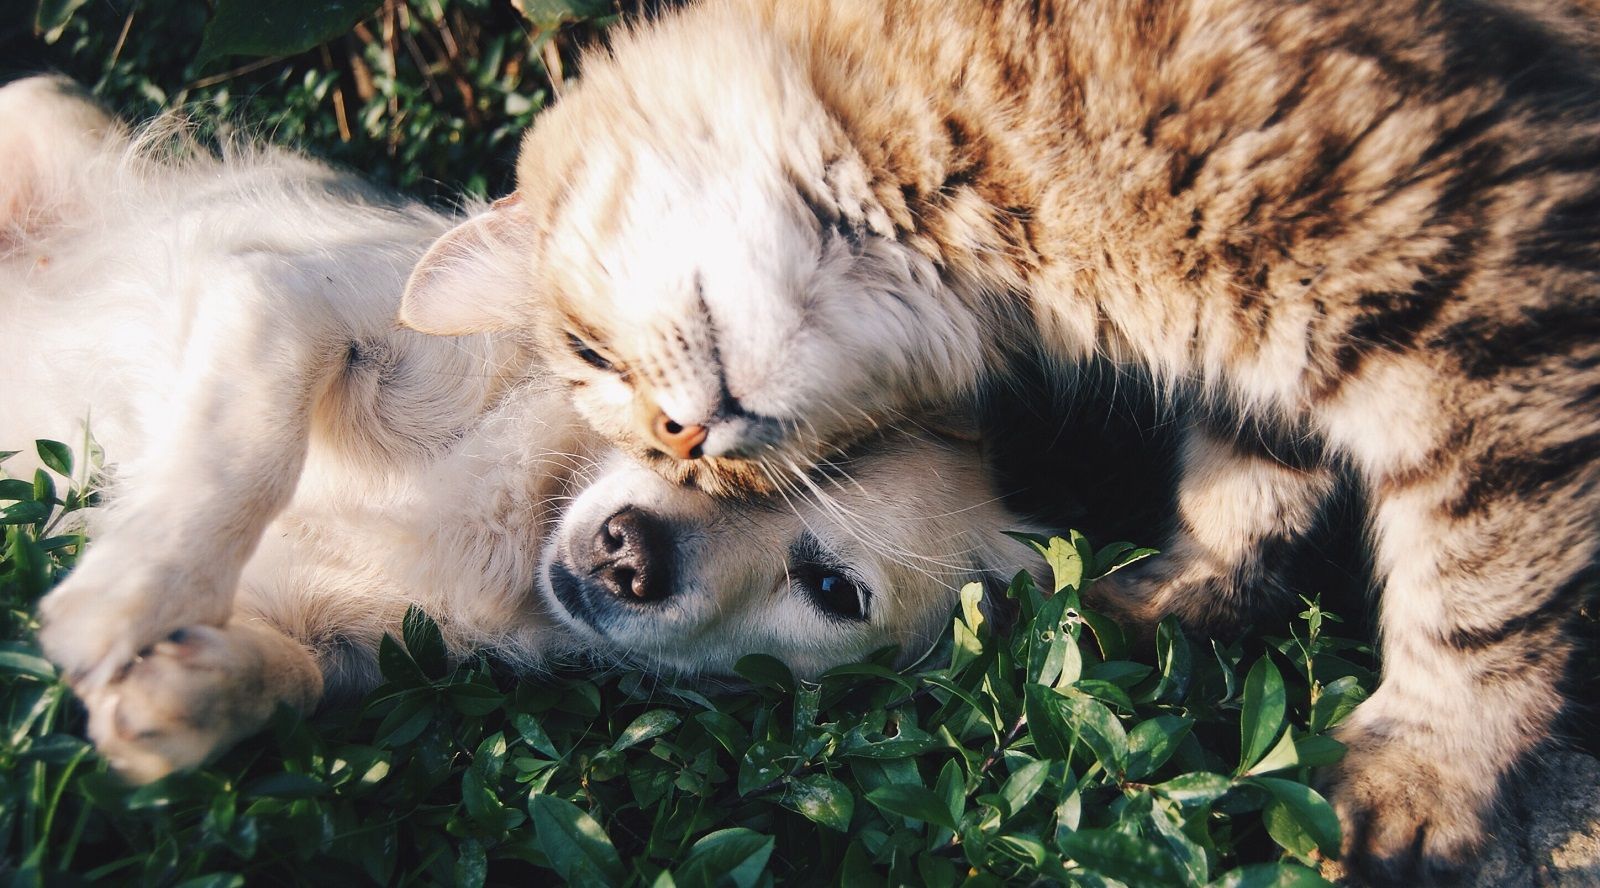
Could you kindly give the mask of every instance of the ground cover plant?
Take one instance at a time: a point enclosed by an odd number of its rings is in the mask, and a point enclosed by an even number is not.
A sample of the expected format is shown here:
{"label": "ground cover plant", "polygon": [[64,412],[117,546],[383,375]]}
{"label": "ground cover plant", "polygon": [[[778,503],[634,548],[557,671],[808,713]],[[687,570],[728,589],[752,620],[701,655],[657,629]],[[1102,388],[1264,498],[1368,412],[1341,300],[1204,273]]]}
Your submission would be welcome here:
{"label": "ground cover plant", "polygon": [[1099,577],[1149,553],[1121,543],[1097,550],[1081,537],[1018,540],[1046,554],[1052,577],[1019,576],[1008,591],[1020,614],[1005,632],[979,613],[980,585],[966,588],[945,642],[903,673],[889,668],[891,652],[832,670],[815,683],[797,682],[777,660],[752,655],[738,665],[742,687],[675,687],[626,670],[519,680],[482,657],[451,665],[434,624],[415,610],[379,653],[386,683],[366,697],[304,721],[284,711],[271,730],[202,770],[131,789],[108,774],[84,739],[73,697],[32,643],[33,606],[91,543],[72,530],[73,513],[93,503],[94,452],[34,442],[49,470],[0,481],[0,849],[12,884],[98,883],[175,885],[310,884],[481,885],[550,878],[586,885],[922,884],[940,886],[1051,882],[1087,885],[1317,885],[1317,863],[1339,847],[1334,812],[1307,782],[1312,769],[1342,753],[1327,733],[1373,686],[1366,645],[1329,634],[1338,619],[1310,601],[1291,624],[1251,645],[1189,639],[1169,621],[1143,656],[1113,623],[1082,607],[1081,591]]}

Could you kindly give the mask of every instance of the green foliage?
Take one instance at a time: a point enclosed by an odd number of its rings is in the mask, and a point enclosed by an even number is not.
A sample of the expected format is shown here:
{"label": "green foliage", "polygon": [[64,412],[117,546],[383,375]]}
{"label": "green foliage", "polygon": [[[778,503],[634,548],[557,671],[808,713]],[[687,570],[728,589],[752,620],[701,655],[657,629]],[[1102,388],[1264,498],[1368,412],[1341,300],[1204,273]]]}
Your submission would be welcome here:
{"label": "green foliage", "polygon": [[710,694],[627,671],[518,680],[480,658],[451,669],[436,625],[415,610],[379,653],[385,682],[362,701],[303,721],[283,712],[270,730],[205,769],[132,790],[117,783],[81,737],[81,715],[32,641],[32,606],[83,551],[80,536],[51,534],[92,498],[89,469],[61,446],[43,441],[35,448],[52,470],[0,481],[6,519],[0,574],[0,859],[17,861],[16,884],[50,884],[70,873],[83,882],[171,885],[414,883],[471,885],[560,878],[574,885],[999,884],[1044,880],[1085,886],[1322,884],[1313,867],[1338,850],[1338,823],[1327,803],[1307,782],[1311,767],[1337,759],[1340,749],[1327,733],[1371,685],[1365,646],[1324,633],[1335,618],[1310,602],[1285,635],[1256,648],[1192,640],[1165,622],[1148,657],[1081,604],[1082,588],[1131,556],[1125,546],[1094,550],[1082,537],[1035,541],[1054,569],[1049,597],[1025,574],[1010,586],[1021,618],[1009,633],[984,620],[977,583],[965,589],[946,642],[913,671],[895,672],[890,650],[803,683],[773,658],[753,654],[739,664],[744,688]]}
{"label": "green foliage", "polygon": [[202,124],[216,121],[324,156],[378,181],[448,203],[462,194],[502,194],[510,189],[517,138],[558,89],[563,68],[614,14],[613,3],[582,0],[121,0],[25,0],[32,14],[0,23],[0,80],[41,70],[61,70],[88,86],[110,107],[132,119],[143,119],[174,107],[188,108]]}

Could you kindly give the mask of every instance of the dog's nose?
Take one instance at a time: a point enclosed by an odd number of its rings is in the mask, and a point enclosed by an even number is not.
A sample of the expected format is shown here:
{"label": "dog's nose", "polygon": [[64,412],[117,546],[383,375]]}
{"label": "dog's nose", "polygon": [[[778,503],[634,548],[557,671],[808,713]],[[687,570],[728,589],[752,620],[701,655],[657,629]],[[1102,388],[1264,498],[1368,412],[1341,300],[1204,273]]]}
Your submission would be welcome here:
{"label": "dog's nose", "polygon": [[593,576],[612,596],[628,601],[647,603],[663,600],[671,594],[672,579],[670,575],[670,533],[661,519],[630,505],[605,520],[594,538]]}
{"label": "dog's nose", "polygon": [[700,425],[683,425],[673,420],[662,411],[658,411],[652,422],[652,432],[666,452],[681,460],[691,460],[700,458],[703,454],[703,446],[708,435],[707,429]]}

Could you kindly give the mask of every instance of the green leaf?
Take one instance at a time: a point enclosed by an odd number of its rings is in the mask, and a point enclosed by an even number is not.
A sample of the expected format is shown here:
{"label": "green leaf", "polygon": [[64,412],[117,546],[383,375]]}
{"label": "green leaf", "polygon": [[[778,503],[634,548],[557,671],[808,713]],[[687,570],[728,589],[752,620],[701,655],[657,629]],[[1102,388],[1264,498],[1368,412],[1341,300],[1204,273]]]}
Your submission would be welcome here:
{"label": "green leaf", "polygon": [[1154,701],[1164,703],[1179,703],[1186,698],[1192,681],[1194,668],[1192,651],[1175,617],[1169,616],[1161,621],[1157,629],[1157,654],[1160,679],[1153,693]]}
{"label": "green leaf", "polygon": [[561,756],[536,716],[526,713],[519,713],[513,717],[512,721],[515,728],[524,741],[531,748],[542,753],[552,760],[561,760]]}
{"label": "green leaf", "polygon": [[189,879],[177,884],[176,888],[242,888],[246,883],[244,876],[232,873],[214,873]]}
{"label": "green leaf", "polygon": [[1060,702],[1056,704],[1063,708],[1068,720],[1078,739],[1090,748],[1099,762],[1112,774],[1122,774],[1126,768],[1128,749],[1128,737],[1119,720],[1106,705],[1072,688],[1051,692]]}
{"label": "green leaf", "polygon": [[52,440],[40,439],[35,442],[37,451],[42,462],[53,471],[69,480],[72,476],[73,460],[71,452],[67,445]]}
{"label": "green leaf", "polygon": [[908,692],[916,689],[915,680],[886,667],[871,663],[849,663],[830,669],[822,674],[821,680],[851,677],[865,677],[881,679],[894,683]]}
{"label": "green leaf", "polygon": [[410,605],[404,617],[402,625],[402,636],[407,653],[428,678],[442,678],[448,669],[448,660],[442,635],[436,623],[418,606]]}
{"label": "green leaf", "polygon": [[1065,616],[1069,602],[1067,596],[1057,595],[1043,603],[1027,631],[1029,673],[1028,680],[1041,684],[1055,686],[1076,680],[1081,672],[1082,662],[1073,625],[1077,617],[1070,620]]}
{"label": "green leaf", "polygon": [[523,0],[519,7],[528,21],[542,31],[554,31],[567,22],[586,20],[610,11],[610,3],[605,0]]}
{"label": "green leaf", "polygon": [[1082,552],[1073,542],[1058,536],[1049,538],[1048,542],[1041,542],[1035,538],[1026,538],[1044,558],[1052,572],[1052,594],[1059,594],[1066,588],[1075,592],[1081,589],[1085,573],[1085,560]]}
{"label": "green leaf", "polygon": [[742,757],[737,782],[737,788],[740,795],[748,795],[769,785],[788,773],[795,757],[793,749],[780,741],[759,741],[747,749]]}
{"label": "green leaf", "polygon": [[938,738],[910,725],[901,725],[897,735],[879,740],[870,740],[858,732],[854,732],[848,737],[840,754],[846,757],[876,759],[901,759],[915,756],[940,745]]}
{"label": "green leaf", "polygon": [[43,503],[31,501],[16,502],[0,511],[0,525],[20,525],[40,523],[48,519],[52,511],[50,506]]}
{"label": "green leaf", "polygon": [[845,784],[824,774],[816,774],[790,782],[784,801],[792,808],[811,820],[840,832],[848,832],[854,809],[854,796]]}
{"label": "green leaf", "polygon": [[749,734],[739,721],[720,711],[711,710],[697,714],[694,718],[730,755],[741,758],[749,743]]}
{"label": "green leaf", "polygon": [[480,744],[462,781],[462,794],[463,806],[472,820],[490,830],[503,830],[519,825],[523,819],[521,812],[508,809],[497,793],[500,775],[503,769],[507,744],[503,734],[495,733],[484,739]]}
{"label": "green leaf", "polygon": [[1241,719],[1241,757],[1238,773],[1245,773],[1261,759],[1282,731],[1286,707],[1285,689],[1280,672],[1267,655],[1263,655],[1252,668],[1245,681]]}
{"label": "green leaf", "polygon": [[456,888],[481,888],[486,882],[488,870],[487,855],[483,843],[471,837],[459,841],[454,873]]}
{"label": "green leaf", "polygon": [[920,786],[895,784],[879,787],[866,794],[867,800],[885,812],[953,829],[957,826],[943,798],[927,788]]}
{"label": "green leaf", "polygon": [[621,752],[648,740],[661,736],[671,731],[681,723],[681,716],[671,710],[662,708],[648,711],[638,717],[624,729],[611,747],[613,751]]}
{"label": "green leaf", "polygon": [[205,29],[197,59],[201,65],[227,55],[279,56],[301,53],[347,32],[360,20],[372,14],[381,4],[382,0],[218,0],[213,16]]}
{"label": "green leaf", "polygon": [[55,486],[48,473],[41,469],[35,470],[32,500],[39,502],[53,505],[59,503],[55,495]]}
{"label": "green leaf", "polygon": [[396,746],[414,741],[439,714],[431,695],[414,692],[402,698],[380,723],[375,732],[375,744],[382,746]]}
{"label": "green leaf", "polygon": [[47,681],[54,680],[57,674],[54,665],[39,655],[29,647],[17,642],[0,643],[0,670],[20,674]]}
{"label": "green leaf", "polygon": [[1268,752],[1246,772],[1245,777],[1274,772],[1301,765],[1298,753],[1298,744],[1293,735],[1293,730],[1285,730],[1272,749]]}
{"label": "green leaf", "polygon": [[683,864],[674,873],[675,883],[680,886],[702,886],[708,888],[728,878],[737,888],[752,888],[759,881],[775,845],[774,837],[764,836],[749,829],[737,827],[715,831],[695,842]]}
{"label": "green leaf", "polygon": [[1080,830],[1059,836],[1058,841],[1062,852],[1072,859],[1098,873],[1121,882],[1132,888],[1147,886],[1167,886],[1187,884],[1184,870],[1168,851],[1155,843],[1133,836],[1109,830]]}
{"label": "green leaf", "polygon": [[1333,888],[1333,884],[1325,880],[1315,871],[1288,861],[1271,863],[1253,864],[1231,871],[1209,884],[1207,888]]}
{"label": "green leaf", "polygon": [[1273,777],[1253,777],[1243,781],[1267,791],[1273,799],[1264,812],[1264,820],[1269,833],[1280,845],[1304,858],[1315,847],[1326,857],[1337,857],[1340,845],[1340,825],[1334,810],[1321,795],[1306,785]]}
{"label": "green leaf", "polygon": [[1155,836],[1172,854],[1175,859],[1185,870],[1187,876],[1186,883],[1195,885],[1204,884],[1209,875],[1209,862],[1205,849],[1183,830],[1184,825],[1179,818],[1182,808],[1169,805],[1152,805],[1147,818],[1154,827]]}
{"label": "green leaf", "polygon": [[571,802],[547,794],[536,794],[530,797],[529,806],[535,828],[538,845],[552,867],[567,883],[577,885],[614,885],[624,881],[626,873],[614,845],[599,824],[587,813]]}
{"label": "green leaf", "polygon": [[1124,542],[1111,544],[1096,553],[1094,578],[1099,579],[1151,556],[1159,554],[1159,549],[1138,547]]}
{"label": "green leaf", "polygon": [[495,712],[504,706],[506,699],[505,695],[492,686],[474,681],[467,681],[448,685],[443,694],[455,709],[467,715],[480,716]]}
{"label": "green leaf", "polygon": [[421,686],[428,683],[427,677],[405,649],[392,635],[386,634],[379,640],[378,661],[381,674],[386,681],[409,687]]}
{"label": "green leaf", "polygon": [[1233,781],[1223,775],[1205,772],[1192,772],[1174,778],[1166,782],[1153,787],[1156,792],[1184,807],[1209,805],[1233,788]]}
{"label": "green leaf", "polygon": [[737,661],[734,667],[735,672],[759,687],[764,687],[792,694],[795,687],[795,681],[791,670],[781,661],[769,655],[756,653],[744,656]]}
{"label": "green leaf", "polygon": [[31,501],[35,499],[34,492],[34,485],[22,480],[6,478],[8,479],[0,479],[0,501]]}
{"label": "green leaf", "polygon": [[1065,760],[1071,756],[1074,733],[1071,727],[1065,705],[1060,701],[1058,692],[1046,686],[1031,683],[1024,686],[1024,706],[1031,737],[1039,754],[1047,758]]}
{"label": "green leaf", "polygon": [[999,793],[1006,805],[1006,812],[1008,817],[1016,815],[1034,798],[1043,787],[1048,777],[1051,764],[1050,760],[1033,760],[1016,769],[1008,778],[1002,786]]}
{"label": "green leaf", "polygon": [[319,797],[328,794],[329,788],[325,783],[310,775],[290,772],[281,772],[263,777],[248,784],[241,789],[241,795],[246,798],[306,799]]}
{"label": "green leaf", "polygon": [[[937,779],[934,790],[937,795],[943,799],[952,820],[959,822],[965,807],[966,789],[964,776],[960,765],[953,759],[945,763]],[[940,827],[929,831],[927,846],[931,848],[937,848],[950,841],[954,834],[954,830]]]}
{"label": "green leaf", "polygon": [[1321,689],[1320,695],[1313,706],[1309,720],[1310,729],[1315,733],[1320,733],[1333,727],[1345,718],[1356,706],[1367,698],[1368,694],[1355,676],[1343,676],[1329,683]]}
{"label": "green leaf", "polygon": [[1121,626],[1110,618],[1092,611],[1085,610],[1081,614],[1085,624],[1089,626],[1100,649],[1102,659],[1107,661],[1122,660],[1126,658],[1129,645]]}
{"label": "green leaf", "polygon": [[1320,767],[1335,763],[1343,757],[1346,747],[1334,738],[1324,735],[1312,735],[1298,738],[1295,742],[1297,756],[1301,764],[1310,767]]}
{"label": "green leaf", "polygon": [[1139,724],[1127,734],[1128,752],[1125,779],[1136,781],[1142,780],[1155,772],[1170,758],[1184,738],[1188,736],[1193,723],[1192,719],[1169,715],[1162,715]]}
{"label": "green leaf", "polygon": [[54,44],[60,37],[75,12],[85,4],[88,0],[39,0],[34,19],[34,32],[47,44]]}

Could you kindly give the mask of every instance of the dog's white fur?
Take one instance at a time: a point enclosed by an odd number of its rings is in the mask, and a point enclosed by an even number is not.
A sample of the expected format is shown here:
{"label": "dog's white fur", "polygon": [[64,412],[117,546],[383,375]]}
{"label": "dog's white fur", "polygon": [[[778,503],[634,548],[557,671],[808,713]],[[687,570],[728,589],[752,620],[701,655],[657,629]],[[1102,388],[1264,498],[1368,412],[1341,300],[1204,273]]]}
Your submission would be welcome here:
{"label": "dog's white fur", "polygon": [[[972,444],[925,435],[885,435],[825,476],[800,479],[773,502],[723,502],[670,483],[599,446],[523,340],[498,334],[442,340],[399,328],[393,320],[409,268],[453,219],[371,190],[349,176],[289,153],[236,147],[220,158],[199,150],[178,126],[156,127],[135,138],[61,79],[36,78],[0,88],[0,167],[21,173],[0,184],[0,333],[5,362],[0,440],[81,439],[84,416],[111,459],[107,504],[88,519],[95,543],[68,579],[42,602],[41,642],[89,705],[91,736],[120,772],[141,781],[199,762],[259,727],[279,703],[309,709],[329,690],[361,690],[376,683],[375,648],[413,603],[435,616],[453,653],[486,649],[527,670],[561,660],[629,661],[660,672],[725,672],[744,652],[767,651],[808,675],[891,643],[914,655],[941,630],[958,583],[981,574],[1001,578],[1034,562],[993,530],[1017,522],[993,497]],[[608,519],[627,508],[653,516],[670,586],[656,603],[611,600],[599,586]],[[798,573],[830,570],[870,592],[863,620],[828,615]],[[551,572],[566,572],[594,612],[577,616],[552,593]],[[36,469],[22,453],[4,466],[12,474]]]}

